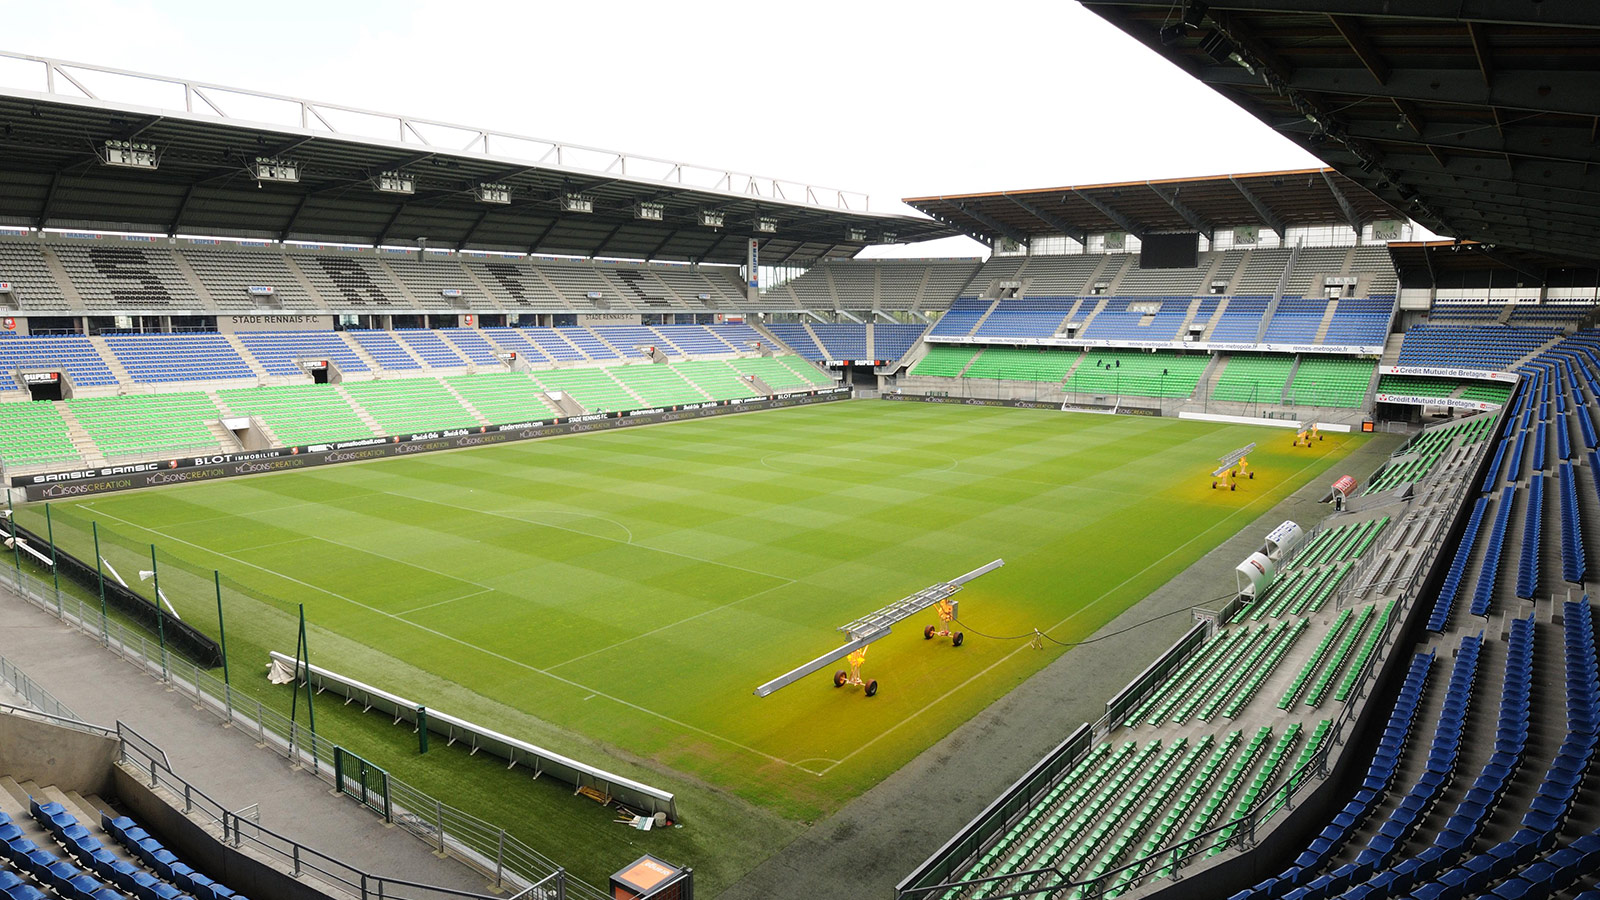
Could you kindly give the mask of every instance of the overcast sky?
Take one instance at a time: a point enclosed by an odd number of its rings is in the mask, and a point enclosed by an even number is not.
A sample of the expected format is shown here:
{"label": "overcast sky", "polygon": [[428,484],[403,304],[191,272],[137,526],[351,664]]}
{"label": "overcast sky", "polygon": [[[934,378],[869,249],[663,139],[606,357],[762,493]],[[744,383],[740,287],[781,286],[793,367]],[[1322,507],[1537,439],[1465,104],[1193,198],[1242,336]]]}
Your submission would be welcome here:
{"label": "overcast sky", "polygon": [[[881,0],[777,2],[447,2],[92,2],[8,3],[0,49],[205,81],[745,171],[869,194],[873,210],[901,211],[901,197],[1243,172],[1319,165],[1317,160],[1070,0],[954,4]],[[900,249],[896,255],[976,254],[981,248],[965,238]],[[0,65],[0,83],[15,84],[28,74],[18,66]]]}

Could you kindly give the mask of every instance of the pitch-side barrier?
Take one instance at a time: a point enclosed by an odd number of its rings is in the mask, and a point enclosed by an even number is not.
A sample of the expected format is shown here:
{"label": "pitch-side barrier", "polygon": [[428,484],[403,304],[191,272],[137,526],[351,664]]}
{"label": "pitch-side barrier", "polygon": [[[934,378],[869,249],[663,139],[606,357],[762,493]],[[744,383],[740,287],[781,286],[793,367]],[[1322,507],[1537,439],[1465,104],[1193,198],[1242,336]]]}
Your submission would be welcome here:
{"label": "pitch-side barrier", "polygon": [[588,787],[600,790],[625,806],[648,814],[665,813],[670,820],[678,821],[673,794],[508,736],[314,665],[308,667],[291,656],[271,650],[271,659],[299,677],[309,670],[312,686],[346,697],[348,702],[361,702],[367,710],[377,709],[394,717],[395,722],[407,721],[415,725],[421,717],[430,732],[446,738],[450,744],[461,740],[476,751],[482,750],[506,760],[513,766],[520,764],[533,770],[536,776],[547,775],[577,788]]}

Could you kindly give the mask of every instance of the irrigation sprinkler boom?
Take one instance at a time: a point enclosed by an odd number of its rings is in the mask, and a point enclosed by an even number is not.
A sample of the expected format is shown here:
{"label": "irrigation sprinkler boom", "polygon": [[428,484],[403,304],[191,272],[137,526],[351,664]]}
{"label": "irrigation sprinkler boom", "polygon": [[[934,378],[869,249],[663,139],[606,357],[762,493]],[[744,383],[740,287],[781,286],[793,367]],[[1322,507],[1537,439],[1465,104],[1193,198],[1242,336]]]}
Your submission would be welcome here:
{"label": "irrigation sprinkler boom", "polygon": [[[859,651],[863,652],[867,645],[889,635],[892,625],[945,600],[961,590],[965,584],[1004,565],[1003,559],[998,559],[946,582],[935,584],[838,628],[850,637],[850,641],[756,688],[754,695],[764,697]],[[857,681],[835,681],[836,686],[845,683],[858,683],[859,663],[853,663],[851,677]],[[876,681],[863,684],[875,691]]]}
{"label": "irrigation sprinkler boom", "polygon": [[[1233,479],[1236,474],[1244,476],[1248,469],[1247,455],[1257,447],[1256,442],[1253,442],[1218,459],[1220,466],[1212,472],[1212,488],[1225,487],[1230,491],[1237,489]],[[1248,472],[1248,477],[1254,479],[1254,472]]]}
{"label": "irrigation sprinkler boom", "polygon": [[1253,442],[1218,459],[1220,466],[1212,473],[1212,477],[1218,477],[1234,466],[1256,448],[1257,444]]}

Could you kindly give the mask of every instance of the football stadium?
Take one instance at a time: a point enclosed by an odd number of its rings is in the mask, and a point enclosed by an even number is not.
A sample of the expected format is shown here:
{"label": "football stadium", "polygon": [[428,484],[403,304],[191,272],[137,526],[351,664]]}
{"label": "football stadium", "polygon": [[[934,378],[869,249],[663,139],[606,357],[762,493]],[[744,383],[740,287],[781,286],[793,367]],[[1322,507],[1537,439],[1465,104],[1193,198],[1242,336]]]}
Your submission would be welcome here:
{"label": "football stadium", "polygon": [[[1586,560],[1600,527],[1600,9],[1576,2],[1081,0],[1174,80],[1202,85],[1320,161],[1317,166],[1091,184],[1059,149],[1057,186],[920,194],[891,209],[861,193],[276,92],[0,50],[0,533],[0,888],[9,900],[598,900],[602,898],[1293,898],[1600,898],[1600,676]],[[965,239],[968,255],[923,253]]]}

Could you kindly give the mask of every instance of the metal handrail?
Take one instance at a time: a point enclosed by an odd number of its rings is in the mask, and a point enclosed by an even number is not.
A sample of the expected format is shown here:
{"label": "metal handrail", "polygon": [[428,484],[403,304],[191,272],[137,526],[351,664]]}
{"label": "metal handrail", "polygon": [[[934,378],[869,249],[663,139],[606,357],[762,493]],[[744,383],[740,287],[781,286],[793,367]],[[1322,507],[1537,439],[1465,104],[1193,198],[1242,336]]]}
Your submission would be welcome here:
{"label": "metal handrail", "polygon": [[[323,781],[333,782],[335,745],[254,698],[240,693],[206,671],[164,650],[145,634],[116,622],[102,619],[98,608],[68,595],[58,595],[52,585],[10,566],[0,566],[0,585],[13,587],[18,595],[100,640],[101,644],[156,679],[193,698],[200,707],[252,735],[258,743],[291,760]],[[548,887],[548,900],[602,900],[607,894],[569,874],[561,867],[504,830],[460,810],[393,777],[389,783],[394,799],[389,818],[441,854],[447,853],[485,874],[495,886],[519,890],[530,885]],[[158,769],[171,771],[162,750],[124,725],[121,730],[124,745],[151,759],[159,759]],[[230,834],[243,818],[227,810]]]}
{"label": "metal handrail", "polygon": [[78,730],[110,737],[117,735],[115,730],[92,724],[79,719],[66,717],[43,712],[33,707],[16,705],[7,703],[0,703],[0,710],[6,714],[19,715],[42,718],[56,724]]}
{"label": "metal handrail", "polygon": [[[1417,598],[1417,588],[1429,567],[1418,565],[1400,592],[1395,612],[1386,619],[1377,645],[1350,677],[1355,689],[1331,724],[1324,742],[1307,762],[1289,773],[1279,788],[1259,798],[1247,812],[1189,838],[1137,858],[1092,878],[1081,881],[1066,880],[1012,892],[987,895],[993,900],[1061,893],[1075,889],[1086,897],[1098,897],[1114,884],[1116,877],[1129,870],[1140,869],[1167,860],[1175,880],[1184,862],[1219,844],[1206,841],[1227,829],[1234,828],[1223,846],[1245,848],[1254,844],[1259,830],[1282,810],[1293,808],[1296,799],[1320,783],[1330,772],[1329,760],[1335,748],[1347,743],[1347,730],[1364,705],[1357,702],[1371,693],[1378,664],[1389,659],[1398,639],[1401,625],[1411,614]],[[897,890],[897,900],[933,897],[937,892],[980,883],[1061,873],[1053,868]],[[1442,528],[1429,543],[1425,554],[1435,555],[1450,531]],[[1473,485],[1468,481],[1458,481],[1451,503],[1459,504],[1461,495]],[[1059,771],[1066,772],[1077,759],[1064,760]],[[1441,469],[1433,469],[1423,480],[1441,477]]]}

